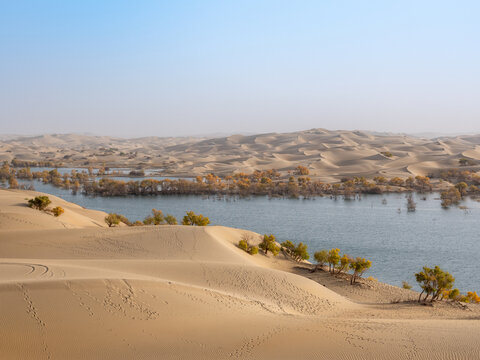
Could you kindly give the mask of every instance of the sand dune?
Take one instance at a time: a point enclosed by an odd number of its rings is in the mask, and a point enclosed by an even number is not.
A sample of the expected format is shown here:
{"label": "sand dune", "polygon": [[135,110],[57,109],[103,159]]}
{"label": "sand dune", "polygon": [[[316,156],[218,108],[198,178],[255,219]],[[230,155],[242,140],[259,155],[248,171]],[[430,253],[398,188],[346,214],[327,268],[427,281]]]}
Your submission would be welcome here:
{"label": "sand dune", "polygon": [[[55,198],[54,202],[66,208],[62,223],[72,228],[57,225],[57,219],[21,205],[22,199],[31,197],[37,193],[0,190],[0,346],[2,359],[228,359],[414,359],[472,359],[480,357],[480,311],[473,305],[469,310],[427,308],[413,304],[371,304],[379,290],[356,289],[343,285],[340,294],[318,283],[333,284],[334,278],[317,273],[309,275],[312,279],[292,273],[298,266],[282,256],[275,258],[263,255],[251,256],[234,246],[243,234],[258,235],[244,230],[219,227],[158,226],[134,228],[104,228],[96,225],[103,213],[83,209]],[[24,220],[21,226],[2,219],[6,212]]]}
{"label": "sand dune", "polygon": [[[37,137],[15,138],[8,137],[0,141],[0,161],[14,159],[36,161],[53,161],[60,162],[66,166],[100,166],[104,164],[111,167],[138,167],[163,169],[165,175],[193,176],[212,172],[223,175],[239,172],[246,172],[276,168],[285,174],[299,165],[308,166],[311,171],[311,177],[326,181],[335,180],[348,176],[363,176],[372,177],[379,174],[390,176],[407,176],[428,174],[442,168],[458,167],[460,158],[466,157],[472,160],[471,169],[480,170],[480,136],[463,136],[428,139],[405,135],[385,134],[373,134],[357,131],[313,129],[311,130],[288,133],[271,133],[245,136],[235,135],[227,137],[206,139],[190,138],[161,138],[153,137],[133,139],[75,135],[46,135]],[[388,152],[394,156],[387,157]],[[323,167],[321,161],[326,162]]]}

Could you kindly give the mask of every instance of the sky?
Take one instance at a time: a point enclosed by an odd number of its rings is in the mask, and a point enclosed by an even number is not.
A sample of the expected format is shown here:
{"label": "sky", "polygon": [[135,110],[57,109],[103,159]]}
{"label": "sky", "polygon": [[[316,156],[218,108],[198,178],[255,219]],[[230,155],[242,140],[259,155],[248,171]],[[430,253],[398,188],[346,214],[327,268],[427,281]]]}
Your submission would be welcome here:
{"label": "sky", "polygon": [[232,1],[126,1],[122,0],[42,1],[0,0],[0,134],[86,133],[127,137],[142,136],[179,136],[220,133],[244,133],[285,132],[316,128],[402,132],[480,133],[480,1],[387,1],[329,0],[321,1],[246,0]]}

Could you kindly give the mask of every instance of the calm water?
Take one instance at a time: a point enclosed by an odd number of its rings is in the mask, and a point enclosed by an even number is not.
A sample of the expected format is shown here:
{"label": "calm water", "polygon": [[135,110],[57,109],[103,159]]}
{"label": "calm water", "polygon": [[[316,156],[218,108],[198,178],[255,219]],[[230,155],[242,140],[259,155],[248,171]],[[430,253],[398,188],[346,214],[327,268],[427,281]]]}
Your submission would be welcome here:
{"label": "calm water", "polygon": [[480,281],[477,276],[480,251],[480,203],[472,200],[464,201],[469,210],[454,208],[447,210],[441,209],[437,194],[428,194],[426,200],[417,199],[417,212],[407,214],[405,194],[396,194],[363,196],[361,200],[348,201],[319,198],[312,200],[254,198],[246,199],[220,199],[195,196],[101,198],[73,195],[68,191],[35,181],[36,190],[50,193],[88,208],[124,214],[131,220],[142,219],[149,214],[152,208],[160,209],[165,213],[171,213],[180,221],[186,210],[191,210],[209,217],[213,224],[248,229],[260,233],[273,233],[281,242],[287,239],[297,242],[301,241],[307,244],[311,254],[318,249],[337,247],[350,255],[366,257],[372,260],[372,267],[367,274],[394,285],[400,285],[403,279],[414,285],[414,274],[424,265],[430,266],[439,265],[456,276],[456,285],[461,291],[473,290],[480,291]]}

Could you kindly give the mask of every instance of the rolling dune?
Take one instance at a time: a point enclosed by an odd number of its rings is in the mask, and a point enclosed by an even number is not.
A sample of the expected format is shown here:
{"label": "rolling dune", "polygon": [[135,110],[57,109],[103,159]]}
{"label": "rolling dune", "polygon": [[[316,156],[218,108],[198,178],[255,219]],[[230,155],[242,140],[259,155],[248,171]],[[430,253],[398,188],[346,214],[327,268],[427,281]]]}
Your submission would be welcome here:
{"label": "rolling dune", "polygon": [[[58,218],[23,206],[24,200],[38,194],[33,192],[0,190],[0,346],[2,359],[156,359],[160,358],[183,359],[291,359],[298,358],[333,359],[471,359],[480,357],[480,313],[475,305],[469,311],[450,309],[445,311],[414,305],[372,304],[372,299],[357,292],[354,300],[339,294],[306,277],[290,273],[296,265],[283,256],[275,258],[261,254],[252,257],[235,246],[243,233],[259,236],[245,230],[220,227],[161,226],[106,228],[97,222],[106,214],[81,208],[53,197],[54,203],[65,208],[65,214]],[[21,224],[7,219],[6,214],[24,220]]]}
{"label": "rolling dune", "polygon": [[159,168],[165,175],[194,176],[212,172],[220,175],[276,168],[285,175],[299,165],[307,166],[311,171],[311,177],[326,181],[338,180],[343,177],[354,176],[372,177],[376,175],[397,176],[425,175],[438,170],[459,166],[459,158],[470,159],[469,167],[476,171],[480,170],[480,136],[463,136],[428,139],[405,135],[377,134],[355,131],[313,129],[291,133],[272,133],[246,136],[236,135],[220,138],[160,138],[154,137],[131,139],[75,135],[47,135],[35,137],[7,138],[0,141],[0,161],[10,161],[14,159],[34,161],[51,161],[60,162],[64,165],[85,167],[94,166]]}

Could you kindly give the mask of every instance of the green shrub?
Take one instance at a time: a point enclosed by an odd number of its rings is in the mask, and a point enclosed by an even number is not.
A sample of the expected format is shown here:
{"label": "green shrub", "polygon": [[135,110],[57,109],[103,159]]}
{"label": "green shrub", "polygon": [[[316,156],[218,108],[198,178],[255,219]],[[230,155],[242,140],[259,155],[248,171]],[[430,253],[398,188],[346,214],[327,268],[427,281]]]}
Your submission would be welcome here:
{"label": "green shrub", "polygon": [[273,234],[267,235],[265,234],[262,241],[259,246],[264,252],[266,254],[267,254],[269,250],[274,256],[277,256],[280,250],[280,247],[276,244],[275,237]]}
{"label": "green shrub", "polygon": [[165,218],[165,222],[166,220],[167,224],[172,225],[176,225],[178,224],[177,220],[173,215],[169,214],[168,213],[166,217]]}
{"label": "green shrub", "polygon": [[62,207],[58,206],[56,207],[55,207],[51,210],[52,214],[56,217],[58,217],[64,213],[64,209]]}
{"label": "green shrub", "polygon": [[409,290],[413,288],[412,287],[408,282],[404,281],[402,281],[402,288]]}
{"label": "green shrub", "polygon": [[309,255],[307,249],[307,245],[301,242],[297,245],[288,240],[284,241],[281,245],[286,254],[293,258],[296,261],[306,260],[309,259]]}
{"label": "green shrub", "polygon": [[182,225],[199,226],[204,226],[209,225],[210,221],[208,217],[205,217],[201,214],[197,215],[192,211],[188,211],[190,212],[187,212],[182,221]]}
{"label": "green shrub", "polygon": [[432,302],[437,299],[448,290],[452,289],[455,279],[451,274],[442,270],[439,266],[436,266],[432,269],[427,267],[423,267],[422,271],[415,274],[416,281],[417,281],[422,289],[422,291],[419,296],[418,300],[420,303],[422,294],[427,293],[423,301],[427,301],[428,296],[432,295],[430,301]]}
{"label": "green shrub", "polygon": [[119,225],[120,221],[120,220],[117,214],[113,213],[109,213],[104,219],[108,226],[111,227],[118,225]]}
{"label": "green shrub", "polygon": [[51,200],[47,197],[49,196],[38,196],[33,199],[28,200],[28,206],[35,209],[41,210],[45,210],[51,202]]}
{"label": "green shrub", "polygon": [[363,273],[371,267],[371,261],[364,258],[357,257],[356,259],[351,259],[349,266],[354,272],[351,278],[351,284],[354,284],[359,276],[363,275]]}
{"label": "green shrub", "polygon": [[238,244],[239,248],[252,255],[258,254],[258,248],[259,247],[250,245],[250,241],[252,240],[252,236],[250,234],[246,233],[245,232],[242,236],[242,237]]}
{"label": "green shrub", "polygon": [[249,245],[247,241],[245,240],[240,240],[238,244],[239,248],[245,251],[248,251]]}
{"label": "green shrub", "polygon": [[161,210],[153,209],[152,210],[152,216],[147,216],[143,221],[145,225],[161,225],[165,223],[165,218],[162,211]]}
{"label": "green shrub", "polygon": [[327,263],[328,255],[328,251],[326,250],[321,250],[314,253],[314,257],[317,263],[315,267],[313,268],[312,272],[317,270],[320,266],[320,268],[324,266],[325,263]]}
{"label": "green shrub", "polygon": [[258,248],[257,246],[252,246],[251,248],[250,246],[249,252],[251,255],[255,255],[258,254],[259,249]]}

